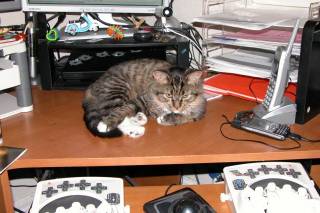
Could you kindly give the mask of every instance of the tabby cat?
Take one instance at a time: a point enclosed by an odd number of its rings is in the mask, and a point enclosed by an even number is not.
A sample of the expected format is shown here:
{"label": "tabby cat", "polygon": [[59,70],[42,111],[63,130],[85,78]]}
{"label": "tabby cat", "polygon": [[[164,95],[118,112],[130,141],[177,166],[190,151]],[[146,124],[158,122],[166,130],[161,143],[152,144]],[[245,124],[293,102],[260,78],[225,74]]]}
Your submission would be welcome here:
{"label": "tabby cat", "polygon": [[83,103],[84,113],[84,118],[87,128],[95,135],[102,137],[107,137],[118,136],[124,134],[134,137],[140,136],[144,134],[144,129],[143,125],[147,122],[147,115],[156,118],[158,123],[162,125],[176,125],[199,120],[204,116],[206,107],[206,101],[203,95],[202,83],[203,83],[202,71],[194,70],[184,70],[174,66],[163,60],[144,58],[123,62],[108,69],[97,81],[90,85],[86,91]]}

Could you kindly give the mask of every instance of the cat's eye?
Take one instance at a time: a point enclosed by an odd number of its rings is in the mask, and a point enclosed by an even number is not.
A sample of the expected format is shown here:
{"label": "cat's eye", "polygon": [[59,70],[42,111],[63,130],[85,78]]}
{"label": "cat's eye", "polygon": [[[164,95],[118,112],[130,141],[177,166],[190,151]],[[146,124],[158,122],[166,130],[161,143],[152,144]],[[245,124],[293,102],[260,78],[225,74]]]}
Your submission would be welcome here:
{"label": "cat's eye", "polygon": [[172,98],[172,94],[170,93],[165,93],[165,97],[170,98]]}
{"label": "cat's eye", "polygon": [[188,98],[189,96],[189,94],[185,94],[181,97],[184,98]]}

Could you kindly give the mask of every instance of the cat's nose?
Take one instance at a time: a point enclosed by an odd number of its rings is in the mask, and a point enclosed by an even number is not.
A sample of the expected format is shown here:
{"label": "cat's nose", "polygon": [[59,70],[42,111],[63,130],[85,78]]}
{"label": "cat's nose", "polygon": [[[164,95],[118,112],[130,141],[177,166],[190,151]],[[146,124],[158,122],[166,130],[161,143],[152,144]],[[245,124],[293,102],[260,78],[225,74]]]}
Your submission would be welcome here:
{"label": "cat's nose", "polygon": [[181,106],[180,105],[180,101],[174,101],[173,104],[174,108],[178,110]]}

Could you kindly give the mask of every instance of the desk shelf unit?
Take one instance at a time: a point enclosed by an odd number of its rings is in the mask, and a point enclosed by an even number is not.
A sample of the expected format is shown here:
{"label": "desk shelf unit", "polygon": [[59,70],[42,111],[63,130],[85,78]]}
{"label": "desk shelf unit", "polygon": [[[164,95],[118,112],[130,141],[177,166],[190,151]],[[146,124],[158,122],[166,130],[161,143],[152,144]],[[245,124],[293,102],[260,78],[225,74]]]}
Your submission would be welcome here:
{"label": "desk shelf unit", "polygon": [[[124,38],[123,40],[117,41],[107,37],[105,29],[101,29],[100,32],[87,32],[73,36],[61,32],[61,39],[53,42],[48,42],[46,38],[47,24],[45,13],[35,13],[34,17],[34,21],[36,28],[35,42],[37,59],[37,69],[40,74],[40,81],[43,89],[81,89],[85,88],[96,79],[111,66],[126,60],[134,59],[143,57],[165,59],[172,59],[172,62],[178,64],[178,66],[187,68],[190,64],[189,59],[189,41],[184,38],[170,34],[165,41],[154,39],[150,41],[141,42],[135,40],[129,36]],[[80,58],[85,56],[86,60]],[[104,33],[105,37],[101,37]],[[168,58],[173,55],[176,56]]]}
{"label": "desk shelf unit", "polygon": [[[245,54],[250,57],[256,55],[268,58],[261,62],[269,66],[273,57],[274,52],[279,45],[286,45],[289,40],[290,35],[296,19],[300,17],[300,28],[303,28],[305,21],[308,19],[319,17],[319,10],[320,2],[312,1],[294,1],[284,0],[280,1],[268,0],[203,0],[202,16],[194,19],[193,22],[202,24],[202,33],[204,38],[203,45],[203,64],[208,65],[210,70],[223,72],[223,68],[212,64],[219,63],[223,64],[223,62],[217,62],[217,57],[221,61],[228,60],[237,62],[236,54]],[[298,65],[301,44],[297,43],[294,48],[292,53],[295,65]],[[252,61],[245,61],[247,66],[251,66]],[[251,25],[255,21],[260,25]],[[214,16],[211,20],[207,17]],[[239,23],[239,20],[244,22]],[[226,70],[226,72],[233,72]]]}

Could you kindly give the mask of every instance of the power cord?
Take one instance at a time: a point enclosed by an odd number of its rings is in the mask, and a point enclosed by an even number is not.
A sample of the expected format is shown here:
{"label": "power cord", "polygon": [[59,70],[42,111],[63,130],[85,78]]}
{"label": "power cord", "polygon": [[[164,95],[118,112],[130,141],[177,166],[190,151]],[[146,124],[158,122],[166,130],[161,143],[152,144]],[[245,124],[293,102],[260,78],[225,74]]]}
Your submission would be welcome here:
{"label": "power cord", "polygon": [[290,132],[288,136],[288,137],[292,139],[299,140],[306,142],[312,143],[316,143],[320,142],[320,139],[309,139],[302,136],[298,134]]}
{"label": "power cord", "polygon": [[165,191],[165,195],[167,195],[169,191],[173,186],[178,185],[174,183],[175,184],[170,184]]}
{"label": "power cord", "polygon": [[189,63],[191,68],[202,69],[201,63],[196,59],[194,50],[195,51],[196,49],[198,51],[200,56],[202,56],[203,55],[201,43],[203,39],[199,32],[192,26],[186,23],[182,22],[180,22],[181,26],[181,28],[176,28],[165,26],[164,27],[166,31],[170,32],[179,36],[187,39],[190,43],[190,47],[189,51],[190,59]]}
{"label": "power cord", "polygon": [[25,213],[25,212],[15,207],[13,207],[14,211],[20,213]]}
{"label": "power cord", "polygon": [[255,101],[258,105],[259,102],[257,97],[255,93],[252,88],[253,83],[255,79],[256,78],[252,78],[249,85],[249,89],[251,93],[254,97],[255,99]]}
{"label": "power cord", "polygon": [[[265,79],[260,79],[252,78],[250,82],[248,87],[251,93],[254,97],[255,101],[257,104],[259,103],[258,98],[255,93],[253,87],[252,89],[254,81],[257,83],[263,83],[263,80]],[[296,97],[296,94],[294,92],[286,90],[285,92],[285,96],[287,94],[293,95],[291,96]],[[289,78],[290,80],[290,77]],[[259,82],[256,82],[257,81]]]}

